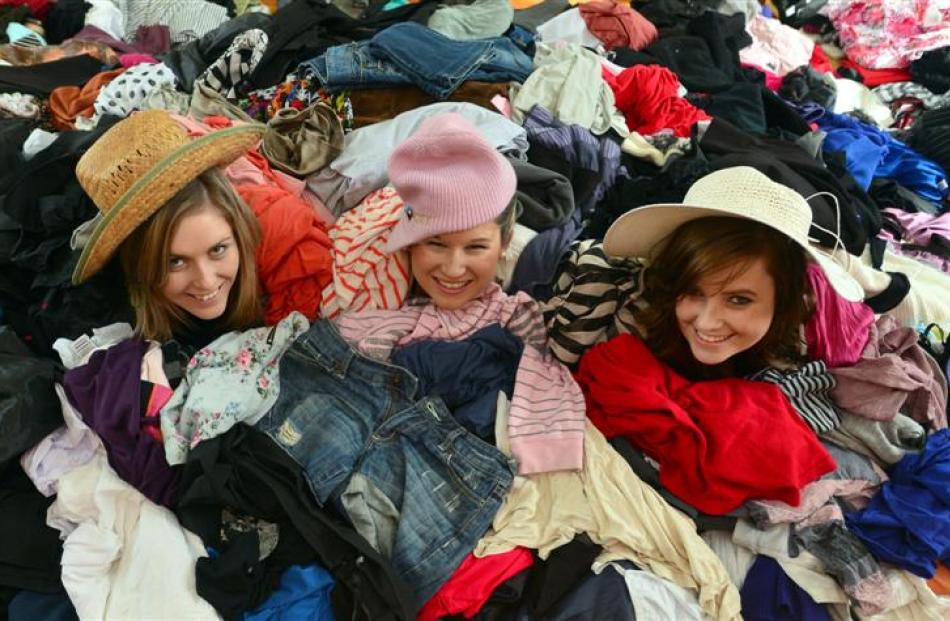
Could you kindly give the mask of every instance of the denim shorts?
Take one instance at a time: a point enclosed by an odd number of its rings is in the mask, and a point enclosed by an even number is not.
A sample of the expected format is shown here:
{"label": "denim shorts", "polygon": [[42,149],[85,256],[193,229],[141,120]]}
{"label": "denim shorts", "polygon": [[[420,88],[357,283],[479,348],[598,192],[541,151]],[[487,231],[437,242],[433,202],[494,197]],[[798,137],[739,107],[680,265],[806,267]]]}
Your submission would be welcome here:
{"label": "denim shorts", "polygon": [[269,435],[301,465],[319,503],[335,506],[372,545],[391,561],[395,570],[413,590],[417,605],[423,604],[446,581],[487,530],[513,481],[511,464],[500,451],[460,426],[439,398],[416,397],[418,381],[408,370],[360,355],[344,341],[333,324],[323,319],[298,338],[281,360],[279,370],[280,394],[275,405],[255,426]]}

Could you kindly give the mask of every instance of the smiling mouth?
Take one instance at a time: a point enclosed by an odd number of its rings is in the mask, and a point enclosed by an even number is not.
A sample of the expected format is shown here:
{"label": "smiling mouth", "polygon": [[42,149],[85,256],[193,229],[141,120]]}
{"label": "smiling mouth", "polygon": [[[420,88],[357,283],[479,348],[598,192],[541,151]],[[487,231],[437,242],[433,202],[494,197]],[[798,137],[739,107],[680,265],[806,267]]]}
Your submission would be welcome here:
{"label": "smiling mouth", "polygon": [[443,289],[450,291],[460,291],[464,289],[468,286],[474,281],[468,280],[457,282],[448,282],[440,280],[441,279],[434,278],[435,282]]}
{"label": "smiling mouth", "polygon": [[722,343],[729,339],[733,335],[719,336],[714,337],[709,335],[704,335],[697,330],[694,329],[694,333],[698,340],[703,343],[713,345]]}
{"label": "smiling mouth", "polygon": [[189,294],[188,295],[193,298],[200,302],[208,302],[215,298],[221,290],[223,286],[223,283],[214,291],[208,294],[203,295]]}

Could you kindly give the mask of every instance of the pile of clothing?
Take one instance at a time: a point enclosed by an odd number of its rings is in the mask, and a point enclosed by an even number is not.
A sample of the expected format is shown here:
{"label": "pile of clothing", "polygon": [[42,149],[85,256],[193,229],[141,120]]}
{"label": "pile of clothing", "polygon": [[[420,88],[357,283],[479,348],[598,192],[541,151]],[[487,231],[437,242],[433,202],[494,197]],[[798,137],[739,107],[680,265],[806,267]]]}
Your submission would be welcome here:
{"label": "pile of clothing", "polygon": [[[942,0],[201,0],[1,0],[0,5],[0,544],[0,619],[619,619],[947,619],[950,615],[950,443],[947,396],[950,349],[950,4]],[[843,301],[816,268],[807,273],[817,310],[803,329],[809,362],[797,368],[767,368],[747,378],[692,382],[654,357],[637,330],[645,262],[606,255],[601,239],[615,219],[634,206],[680,202],[693,182],[713,170],[751,166],[806,197],[813,212],[812,236],[866,291],[863,303]],[[268,325],[222,336],[201,349],[136,337],[123,274],[115,262],[80,286],[69,279],[99,215],[75,177],[76,161],[116,122],[142,110],[167,110],[191,137],[254,121],[267,126],[261,144],[224,170],[264,233],[256,254]],[[511,163],[517,176],[518,222],[493,286],[461,310],[447,311],[413,296],[408,253],[383,251],[406,205],[386,177],[387,158],[424,120],[449,111],[461,114]]]}

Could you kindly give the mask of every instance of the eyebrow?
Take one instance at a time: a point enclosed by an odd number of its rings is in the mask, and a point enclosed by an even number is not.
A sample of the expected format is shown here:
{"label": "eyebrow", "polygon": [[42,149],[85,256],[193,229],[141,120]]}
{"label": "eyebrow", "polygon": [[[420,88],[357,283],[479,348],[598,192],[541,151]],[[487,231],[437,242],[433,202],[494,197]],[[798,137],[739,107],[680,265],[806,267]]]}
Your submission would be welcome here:
{"label": "eyebrow", "polygon": [[743,295],[751,297],[758,297],[754,291],[747,289],[738,289],[736,290],[727,290],[722,292],[726,295]]}
{"label": "eyebrow", "polygon": [[478,243],[488,243],[492,240],[489,238],[477,238],[468,242],[469,244]]}
{"label": "eyebrow", "polygon": [[[208,251],[220,245],[233,240],[233,236],[228,236],[211,245],[208,249]],[[178,254],[171,252],[170,251],[169,256],[170,259],[175,258],[188,258],[184,255]]]}

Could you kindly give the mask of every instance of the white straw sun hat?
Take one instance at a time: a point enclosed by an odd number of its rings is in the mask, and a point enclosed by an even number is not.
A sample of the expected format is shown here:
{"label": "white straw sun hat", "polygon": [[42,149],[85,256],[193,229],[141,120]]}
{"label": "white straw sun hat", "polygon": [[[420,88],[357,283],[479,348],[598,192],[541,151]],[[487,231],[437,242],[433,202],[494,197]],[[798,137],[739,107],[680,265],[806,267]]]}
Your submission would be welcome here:
{"label": "white straw sun hat", "polygon": [[654,258],[667,239],[680,225],[699,218],[715,216],[731,216],[752,220],[770,227],[786,235],[800,246],[823,270],[829,282],[840,295],[850,301],[863,301],[864,291],[848,273],[830,257],[811,245],[808,234],[812,223],[812,212],[805,198],[791,188],[773,181],[753,167],[739,166],[715,171],[701,178],[690,187],[682,203],[649,205],[635,208],[625,213],[612,224],[604,237],[604,250],[608,255]]}

